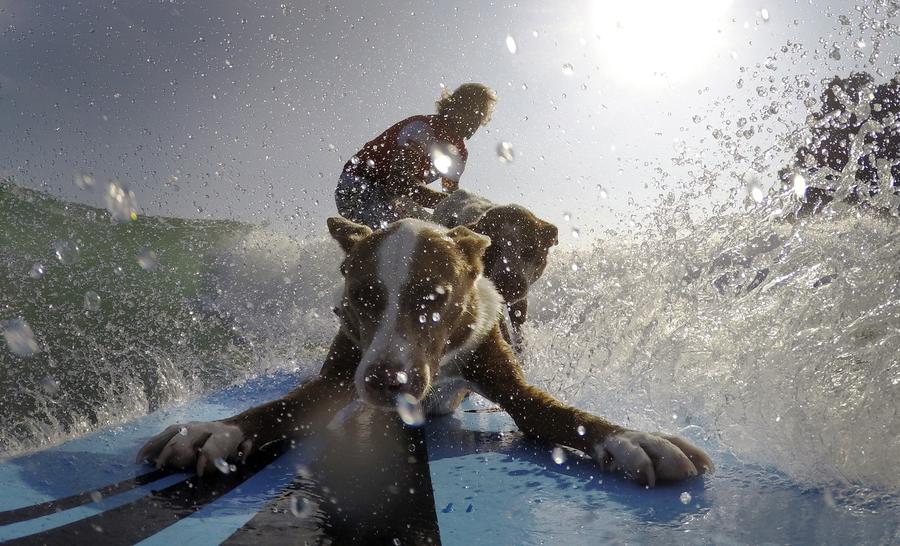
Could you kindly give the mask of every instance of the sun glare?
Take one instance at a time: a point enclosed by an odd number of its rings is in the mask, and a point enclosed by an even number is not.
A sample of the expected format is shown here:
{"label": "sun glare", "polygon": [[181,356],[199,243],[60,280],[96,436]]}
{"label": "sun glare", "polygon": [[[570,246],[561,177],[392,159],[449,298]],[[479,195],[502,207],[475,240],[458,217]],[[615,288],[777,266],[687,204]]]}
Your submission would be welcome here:
{"label": "sun glare", "polygon": [[683,80],[695,73],[724,45],[725,18],[730,0],[686,0],[682,1],[664,0],[599,0],[593,7],[593,22],[599,49],[611,76],[621,81],[642,85]]}

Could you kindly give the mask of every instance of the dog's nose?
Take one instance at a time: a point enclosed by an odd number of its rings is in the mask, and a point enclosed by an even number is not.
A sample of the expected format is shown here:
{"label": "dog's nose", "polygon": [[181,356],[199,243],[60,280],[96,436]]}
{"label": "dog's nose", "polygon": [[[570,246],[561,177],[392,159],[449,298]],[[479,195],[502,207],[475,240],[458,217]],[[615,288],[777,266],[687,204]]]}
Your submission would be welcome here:
{"label": "dog's nose", "polygon": [[400,391],[408,382],[408,374],[402,369],[391,368],[386,366],[377,366],[367,374],[366,381],[368,388],[383,391]]}
{"label": "dog's nose", "polygon": [[389,364],[378,364],[370,368],[365,376],[366,389],[369,398],[386,405],[392,405],[398,396],[405,393],[410,394],[417,398],[421,395],[421,376],[414,368],[406,368]]}

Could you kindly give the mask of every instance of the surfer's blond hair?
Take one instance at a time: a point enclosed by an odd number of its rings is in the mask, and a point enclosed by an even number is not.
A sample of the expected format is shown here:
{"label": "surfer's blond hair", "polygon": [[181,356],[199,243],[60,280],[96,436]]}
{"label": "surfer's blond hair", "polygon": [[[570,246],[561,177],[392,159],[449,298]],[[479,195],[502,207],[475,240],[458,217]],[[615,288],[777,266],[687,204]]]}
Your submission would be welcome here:
{"label": "surfer's blond hair", "polygon": [[442,92],[441,98],[436,103],[437,114],[445,116],[456,109],[475,111],[481,114],[480,126],[484,126],[489,122],[498,98],[496,93],[488,87],[479,83],[464,83],[451,93],[446,88]]}

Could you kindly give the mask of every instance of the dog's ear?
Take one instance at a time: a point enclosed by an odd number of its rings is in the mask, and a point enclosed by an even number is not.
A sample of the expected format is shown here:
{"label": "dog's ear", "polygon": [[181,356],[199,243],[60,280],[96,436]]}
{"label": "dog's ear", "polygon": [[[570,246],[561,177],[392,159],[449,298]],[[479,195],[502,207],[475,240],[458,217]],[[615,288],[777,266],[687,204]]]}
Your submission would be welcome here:
{"label": "dog's ear", "polygon": [[554,225],[550,223],[546,222],[542,222],[542,225],[539,231],[548,248],[554,246],[558,245],[558,228]]}
{"label": "dog's ear", "polygon": [[466,257],[467,261],[472,265],[477,265],[480,270],[481,267],[481,259],[486,249],[491,243],[490,237],[477,233],[466,226],[457,226],[449,231],[447,234],[456,244]]}
{"label": "dog's ear", "polygon": [[342,217],[329,217],[327,220],[327,226],[331,235],[339,244],[345,253],[349,253],[356,243],[370,235],[373,231],[368,227],[363,225],[357,224]]}

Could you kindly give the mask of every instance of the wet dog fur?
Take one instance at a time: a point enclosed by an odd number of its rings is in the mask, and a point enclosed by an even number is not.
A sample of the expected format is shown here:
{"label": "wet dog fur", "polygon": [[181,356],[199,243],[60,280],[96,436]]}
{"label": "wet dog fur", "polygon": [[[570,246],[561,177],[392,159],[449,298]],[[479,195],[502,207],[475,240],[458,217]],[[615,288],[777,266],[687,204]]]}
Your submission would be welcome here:
{"label": "wet dog fur", "polygon": [[449,228],[464,225],[475,232],[490,237],[491,243],[483,257],[484,275],[492,281],[506,303],[514,337],[521,337],[521,327],[527,319],[528,305],[527,297],[529,289],[542,275],[546,266],[549,249],[558,244],[558,230],[556,226],[539,218],[526,208],[518,205],[498,205],[468,190],[458,189],[441,201],[434,209],[433,220]]}

